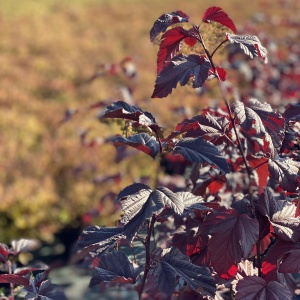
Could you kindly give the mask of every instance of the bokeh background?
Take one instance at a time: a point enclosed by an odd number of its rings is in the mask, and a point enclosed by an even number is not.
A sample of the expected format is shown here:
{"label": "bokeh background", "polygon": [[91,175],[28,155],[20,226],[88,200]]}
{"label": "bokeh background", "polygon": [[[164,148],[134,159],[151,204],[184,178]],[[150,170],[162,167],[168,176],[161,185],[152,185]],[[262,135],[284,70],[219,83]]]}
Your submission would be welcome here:
{"label": "bokeh background", "polygon": [[[230,57],[231,61],[223,66],[233,69],[227,72],[234,86],[239,86],[241,96],[257,96],[276,105],[299,101],[299,24],[300,0],[253,0],[249,2],[237,0],[215,1],[197,0],[29,0],[0,0],[0,226],[0,241],[5,243],[21,237],[37,238],[48,244],[64,241],[72,242],[83,227],[91,223],[99,225],[113,225],[119,217],[119,212],[113,203],[114,195],[127,185],[137,180],[143,180],[150,184],[157,176],[158,163],[142,154],[131,156],[121,161],[114,146],[103,141],[113,135],[122,133],[122,122],[100,122],[97,116],[104,110],[103,106],[114,101],[128,99],[154,115],[163,127],[171,128],[185,117],[191,116],[201,109],[217,101],[218,96],[211,93],[197,93],[190,87],[180,87],[165,99],[151,99],[156,73],[156,56],[159,46],[150,44],[149,31],[156,19],[164,13],[179,10],[188,14],[192,23],[199,24],[206,8],[213,5],[222,7],[237,24],[239,34],[257,34],[270,53],[270,65],[248,62],[244,55]],[[117,64],[127,57],[135,64],[137,75],[132,79],[127,77],[121,72],[89,80],[96,71],[105,69],[112,63]],[[128,98],[127,87],[133,94]],[[225,50],[221,59],[227,60]],[[97,102],[96,108],[90,107]]]}

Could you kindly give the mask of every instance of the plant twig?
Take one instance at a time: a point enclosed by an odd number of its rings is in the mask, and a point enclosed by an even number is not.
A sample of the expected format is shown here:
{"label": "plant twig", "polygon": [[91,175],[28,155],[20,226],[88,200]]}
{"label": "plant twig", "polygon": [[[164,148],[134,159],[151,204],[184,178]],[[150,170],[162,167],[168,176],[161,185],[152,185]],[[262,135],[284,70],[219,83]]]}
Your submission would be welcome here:
{"label": "plant twig", "polygon": [[150,248],[151,237],[155,222],[156,222],[156,219],[153,215],[150,222],[150,225],[148,222],[148,229],[147,236],[145,240],[145,241],[146,261],[145,266],[142,282],[139,292],[139,299],[141,299],[142,295],[145,285],[147,276],[149,272],[150,268],[151,253]]}

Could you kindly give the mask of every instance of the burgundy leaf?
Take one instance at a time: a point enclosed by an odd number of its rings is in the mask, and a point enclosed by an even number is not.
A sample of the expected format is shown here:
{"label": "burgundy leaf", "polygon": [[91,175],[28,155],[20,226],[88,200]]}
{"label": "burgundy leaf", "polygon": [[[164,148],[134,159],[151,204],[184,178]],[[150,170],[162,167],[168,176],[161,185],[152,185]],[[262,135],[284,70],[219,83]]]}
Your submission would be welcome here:
{"label": "burgundy leaf", "polygon": [[113,139],[113,140],[115,146],[124,145],[128,145],[134,148],[147,154],[153,158],[157,157],[156,156],[160,151],[160,147],[158,142],[157,142],[155,137],[151,136],[146,133],[141,133],[130,136],[127,138],[120,136],[117,137]]}
{"label": "burgundy leaf", "polygon": [[286,120],[286,122],[293,120],[299,122],[300,120],[300,104],[299,102],[296,104],[289,104],[286,109],[284,113],[283,112],[283,116]]}
{"label": "burgundy leaf", "polygon": [[270,135],[265,126],[260,116],[262,114],[260,111],[260,115],[256,112],[258,107],[257,100],[252,100],[252,107],[245,106],[242,102],[238,101],[234,102],[231,106],[231,110],[235,117],[235,122],[241,126],[241,131],[244,136],[248,142],[253,144],[253,149],[258,148],[262,153],[268,151],[268,154],[272,157],[274,157],[276,153],[276,149],[273,142],[272,136],[274,136],[276,132],[269,130],[273,133]]}
{"label": "burgundy leaf", "polygon": [[144,184],[140,183],[136,183],[132,184],[123,189],[117,196],[116,202],[122,200],[122,198],[125,198],[133,194],[137,193],[142,190],[146,190],[151,188],[150,187]]}
{"label": "burgundy leaf", "polygon": [[198,266],[191,263],[188,257],[180,252],[176,247],[174,247],[163,250],[163,255],[161,259],[152,270],[152,274],[155,276],[157,285],[160,290],[168,295],[168,296],[172,294],[176,285],[176,276],[180,277],[185,280],[192,289],[196,291],[203,291],[203,293],[212,296],[214,295],[216,290],[214,278],[212,277],[210,272],[204,267]]}
{"label": "burgundy leaf", "polygon": [[26,300],[30,300],[35,299],[33,300],[44,299],[66,300],[67,300],[66,296],[65,295],[58,285],[54,284],[52,284],[51,280],[45,280],[43,273],[38,273],[35,278],[30,279],[30,285],[23,288],[23,290],[27,292],[27,293],[24,299]]}
{"label": "burgundy leaf", "polygon": [[[122,198],[123,198],[121,201],[122,209],[124,213],[121,219],[121,223],[126,224],[133,218],[138,214],[144,205],[148,200],[151,201],[149,198],[152,192],[152,191],[149,187],[145,187],[141,189],[137,190],[136,186],[140,184],[134,184],[124,189],[119,195],[122,194]],[[125,196],[126,192],[126,190],[131,191],[133,191],[131,193]]]}
{"label": "burgundy leaf", "polygon": [[274,280],[280,280],[281,278],[280,273],[277,272],[280,267],[281,263],[283,259],[287,258],[287,263],[283,266],[284,270],[294,270],[299,268],[299,264],[296,260],[292,266],[288,263],[292,261],[289,258],[289,253],[296,252],[291,255],[291,259],[294,255],[297,256],[300,249],[300,243],[294,243],[283,241],[276,241],[276,243],[270,247],[262,263],[262,274],[264,279],[268,282]]}
{"label": "burgundy leaf", "polygon": [[114,245],[118,241],[126,237],[123,232],[123,228],[108,228],[96,226],[90,226],[83,231],[78,240],[77,245],[78,250],[80,250],[83,256],[88,253],[91,252],[101,253],[105,251]]}
{"label": "burgundy leaf", "polygon": [[164,32],[165,32],[170,25],[183,22],[188,22],[189,17],[183,12],[181,11],[174,11],[176,12],[167,13],[162,15],[154,22],[153,26],[150,31],[150,38],[151,42],[153,42],[155,38],[159,33]]}
{"label": "burgundy leaf", "polygon": [[42,263],[38,263],[38,264],[31,265],[24,267],[15,269],[14,274],[16,275],[23,276],[35,271],[44,271],[50,268],[46,265]]}
{"label": "burgundy leaf", "polygon": [[194,28],[187,30],[179,26],[169,30],[165,33],[163,34],[161,43],[160,44],[160,48],[157,57],[157,73],[159,74],[165,66],[169,64],[171,60],[176,54],[180,49],[180,43],[183,39],[184,40],[191,46],[197,42],[197,39],[193,36],[194,32]]}
{"label": "burgundy leaf", "polygon": [[208,8],[205,12],[202,18],[202,21],[206,23],[210,23],[212,21],[216,22],[230,29],[235,33],[236,33],[236,28],[233,22],[225,12],[219,7],[217,7],[213,6],[213,7]]}
{"label": "burgundy leaf", "polygon": [[102,282],[120,282],[124,283],[126,282],[130,283],[134,283],[141,270],[140,268],[136,269],[133,266],[132,262],[130,262],[125,253],[121,251],[112,251],[112,252],[101,255],[100,259],[96,265],[94,265],[95,268],[93,272],[92,278],[90,282],[90,286],[96,285]]}
{"label": "burgundy leaf", "polygon": [[13,274],[0,274],[0,283],[12,283],[10,284],[16,285],[29,286],[29,280],[28,278]]}
{"label": "burgundy leaf", "polygon": [[221,209],[208,215],[203,224],[203,229],[212,235],[208,245],[208,250],[212,266],[221,277],[228,278],[234,276],[237,270],[237,265],[241,260],[243,258],[248,258],[258,238],[259,225],[257,219],[252,219],[246,214],[239,215],[235,209],[229,209],[221,208]]}
{"label": "burgundy leaf", "polygon": [[154,195],[160,199],[159,201],[163,203],[164,205],[168,207],[173,211],[178,214],[182,214],[184,210],[185,206],[184,199],[181,194],[175,193],[172,192],[172,191],[165,187],[158,187],[156,191],[155,190],[151,196],[154,197]]}
{"label": "burgundy leaf", "polygon": [[268,167],[268,159],[263,157],[247,156],[247,160],[252,169],[257,173],[258,177],[258,185],[259,193],[262,193],[265,187],[267,186],[269,174]]}
{"label": "burgundy leaf", "polygon": [[227,74],[225,70],[226,69],[224,69],[220,67],[216,67],[215,71],[217,78],[221,81],[225,81],[226,79]]}
{"label": "burgundy leaf", "polygon": [[277,113],[279,112],[274,111],[270,105],[266,103],[262,103],[256,99],[250,99],[247,105],[250,108],[259,116],[266,130],[270,136],[274,146],[278,152],[281,147],[282,143],[285,133],[285,124],[284,119],[281,114]]}
{"label": "burgundy leaf", "polygon": [[252,59],[255,55],[256,56],[260,57],[266,64],[268,62],[267,53],[267,49],[262,46],[260,41],[257,36],[246,35],[240,36],[242,35],[235,35],[228,33],[226,33],[226,39],[231,43],[235,43],[239,44],[241,49],[245,52],[245,54],[250,56]]}
{"label": "burgundy leaf", "polygon": [[176,126],[175,131],[172,132],[167,139],[167,140],[171,139],[175,136],[186,133],[184,137],[202,137],[206,140],[211,142],[215,145],[219,145],[225,143],[229,143],[234,144],[228,136],[230,127],[231,125],[229,120],[227,116],[214,116],[208,112],[202,113],[204,114],[194,116],[192,119],[186,119],[184,120]]}
{"label": "burgundy leaf", "polygon": [[186,138],[179,141],[174,148],[173,151],[174,154],[180,154],[186,159],[194,163],[197,162],[207,162],[213,165],[217,165],[215,166],[224,173],[229,173],[229,168],[226,159],[222,157],[217,147],[200,137],[198,138]]}
{"label": "burgundy leaf", "polygon": [[279,267],[279,272],[284,273],[299,273],[300,271],[300,249],[294,249],[296,250],[292,250],[284,255],[281,263]]}
{"label": "burgundy leaf", "polygon": [[193,88],[201,87],[205,81],[208,77],[210,66],[210,62],[203,56],[196,55],[194,54],[187,56],[181,54],[172,58],[169,65],[165,67],[157,77],[155,87],[151,98],[161,98],[165,97],[171,93],[173,88],[176,88],[178,81],[183,86],[187,84],[192,77],[193,83]]}
{"label": "burgundy leaf", "polygon": [[300,185],[300,162],[298,162],[290,158],[281,158],[277,156],[275,159],[270,159],[269,162],[269,167],[270,177],[275,179],[283,189],[289,192],[295,192]]}
{"label": "burgundy leaf", "polygon": [[300,242],[300,216],[296,217],[296,206],[290,202],[285,200],[275,200],[271,190],[268,188],[266,188],[263,194],[260,195],[257,202],[258,209],[262,215],[268,218],[273,228],[275,234],[281,239],[285,241]]}
{"label": "burgundy leaf", "polygon": [[117,101],[108,106],[107,107],[102,118],[118,118],[135,121],[137,124],[146,126],[151,129],[155,131],[158,131],[160,127],[157,125],[155,119],[151,113],[147,112],[145,112],[138,107],[134,106],[122,101]]}
{"label": "burgundy leaf", "polygon": [[255,276],[247,276],[239,281],[236,287],[237,293],[235,297],[236,300],[288,300],[292,299],[292,295],[286,286],[275,281],[272,281],[268,283],[262,278]]}

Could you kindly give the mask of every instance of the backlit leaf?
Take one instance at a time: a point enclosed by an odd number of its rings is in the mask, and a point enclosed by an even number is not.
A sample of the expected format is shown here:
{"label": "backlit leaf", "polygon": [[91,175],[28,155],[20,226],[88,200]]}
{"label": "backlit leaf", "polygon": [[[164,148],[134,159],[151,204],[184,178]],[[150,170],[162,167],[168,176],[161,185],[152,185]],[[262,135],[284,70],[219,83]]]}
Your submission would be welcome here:
{"label": "backlit leaf", "polygon": [[258,238],[259,225],[257,220],[249,217],[247,214],[243,214],[239,215],[235,209],[230,209],[222,208],[217,211],[212,213],[207,216],[203,224],[203,229],[207,232],[212,235],[208,245],[208,250],[212,266],[221,277],[228,278],[235,275],[237,269],[237,265],[241,260],[243,258],[248,258]]}
{"label": "backlit leaf", "polygon": [[293,192],[297,190],[298,187],[299,189],[300,183],[300,162],[298,162],[290,158],[281,158],[277,156],[275,159],[269,159],[269,167],[270,177],[275,179],[279,184],[282,188],[289,192]]}
{"label": "backlit leaf", "polygon": [[219,7],[212,6],[214,7],[209,7],[205,12],[202,18],[202,21],[206,23],[210,23],[212,21],[216,22],[230,29],[235,33],[236,33],[236,28],[233,22],[225,12]]}
{"label": "backlit leaf", "polygon": [[257,36],[247,35],[236,35],[228,33],[226,33],[226,39],[231,43],[235,43],[239,44],[241,49],[245,52],[245,54],[250,56],[252,59],[255,55],[256,56],[260,57],[266,64],[268,62],[267,53],[267,49],[262,46],[260,41]]}
{"label": "backlit leaf", "polygon": [[292,203],[286,200],[276,200],[273,195],[271,190],[268,188],[266,188],[263,194],[262,193],[258,199],[257,204],[259,210],[262,215],[267,217],[272,225],[275,234],[281,239],[285,241],[292,242],[300,242],[300,216],[296,217],[296,206]]}
{"label": "backlit leaf", "polygon": [[185,39],[188,38],[189,45],[191,46],[197,42],[197,39],[192,35],[194,31],[193,32],[193,28],[189,30],[186,30],[180,26],[168,30],[166,33],[163,34],[162,39],[160,44],[160,48],[158,52],[157,59],[157,73],[159,74],[165,66],[169,64],[171,60],[177,53],[180,49],[180,42]]}

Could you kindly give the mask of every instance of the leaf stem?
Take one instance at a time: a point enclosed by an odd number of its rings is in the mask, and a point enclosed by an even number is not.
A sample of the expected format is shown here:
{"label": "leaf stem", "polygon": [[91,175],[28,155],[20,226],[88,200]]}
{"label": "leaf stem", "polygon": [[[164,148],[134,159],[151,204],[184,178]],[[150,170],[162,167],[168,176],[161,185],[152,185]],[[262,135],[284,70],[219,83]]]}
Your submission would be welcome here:
{"label": "leaf stem", "polygon": [[248,192],[250,199],[250,212],[253,218],[254,216],[255,218],[255,209],[253,199],[253,191],[251,187],[252,177],[252,170],[249,165],[244,152],[236,127],[234,118],[228,101],[222,89],[220,82],[218,80],[219,85],[219,89],[221,93],[223,99],[226,105],[226,106],[233,129],[237,140],[238,146],[240,152],[245,165],[248,178],[249,185],[248,188]]}
{"label": "leaf stem", "polygon": [[152,216],[150,224],[148,220],[148,232],[145,241],[146,260],[145,267],[142,282],[139,292],[139,300],[141,300],[142,295],[145,285],[147,276],[150,270],[151,252],[150,250],[151,238],[152,233],[156,220],[155,216]]}
{"label": "leaf stem", "polygon": [[223,41],[216,47],[216,49],[212,52],[211,57],[213,57],[216,52],[222,45],[228,41],[227,39]]}
{"label": "leaf stem", "polygon": [[[14,294],[14,284],[12,283],[10,283],[10,290],[11,294],[10,299],[13,300],[15,299]],[[9,274],[12,274],[12,265],[10,260],[7,260],[6,265],[7,263],[8,269]]]}
{"label": "leaf stem", "polygon": [[260,244],[260,240],[258,240],[256,244],[257,260],[258,276],[260,277],[262,276],[261,267],[261,259]]}

